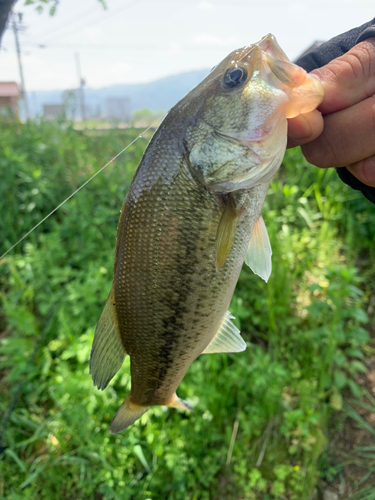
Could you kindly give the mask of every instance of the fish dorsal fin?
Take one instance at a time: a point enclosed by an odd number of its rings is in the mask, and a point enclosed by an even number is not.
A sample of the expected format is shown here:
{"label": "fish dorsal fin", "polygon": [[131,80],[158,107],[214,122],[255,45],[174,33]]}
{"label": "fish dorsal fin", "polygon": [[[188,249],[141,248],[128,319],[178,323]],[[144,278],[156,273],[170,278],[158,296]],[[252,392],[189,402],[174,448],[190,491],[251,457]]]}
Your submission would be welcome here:
{"label": "fish dorsal fin", "polygon": [[110,427],[110,434],[116,434],[124,430],[131,425],[137,420],[145,413],[148,411],[149,407],[140,406],[131,402],[129,395],[128,395],[123,402],[117,411],[111,422]]}
{"label": "fish dorsal fin", "polygon": [[254,273],[258,275],[266,282],[268,281],[272,268],[271,255],[272,257],[272,251],[270,242],[266,227],[261,215],[256,222],[253,229],[248,248],[245,259],[245,263],[251,268]]}
{"label": "fish dorsal fin", "polygon": [[95,330],[94,339],[91,352],[90,361],[90,372],[95,386],[102,390],[107,386],[110,381],[120,368],[124,360],[126,353],[122,343],[118,327],[117,317],[115,307],[115,301],[113,287],[112,287],[101,315]]}
{"label": "fish dorsal fin", "polygon": [[202,353],[217,353],[240,352],[246,350],[246,344],[240,335],[240,331],[231,321],[232,318],[234,318],[228,311],[224,317],[219,329],[214,337],[210,343]]}
{"label": "fish dorsal fin", "polygon": [[227,201],[219,223],[216,235],[216,269],[219,271],[223,266],[229,254],[234,242],[236,230],[239,218],[239,213],[236,209],[233,201],[230,197]]}

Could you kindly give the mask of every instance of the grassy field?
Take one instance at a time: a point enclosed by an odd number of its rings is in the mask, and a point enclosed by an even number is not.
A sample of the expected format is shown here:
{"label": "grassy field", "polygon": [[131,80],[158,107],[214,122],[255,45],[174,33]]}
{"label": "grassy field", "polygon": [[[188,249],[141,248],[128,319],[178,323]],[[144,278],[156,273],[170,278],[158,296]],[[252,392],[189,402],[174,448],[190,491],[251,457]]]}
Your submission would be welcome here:
{"label": "grassy field", "polygon": [[[332,423],[343,421],[343,395],[358,400],[363,397],[358,379],[366,370],[365,360],[374,352],[369,333],[374,325],[373,309],[367,307],[374,292],[375,256],[375,207],[340,182],[334,170],[319,170],[308,165],[297,150],[289,151],[267,197],[263,212],[273,248],[273,272],[267,285],[244,266],[230,309],[248,345],[247,351],[234,355],[203,355],[193,363],[179,389],[179,396],[190,401],[196,411],[190,415],[171,409],[153,408],[126,432],[112,437],[108,431],[110,420],[129,389],[129,358],[104,393],[93,387],[87,366],[95,326],[110,288],[117,223],[121,204],[147,141],[142,138],[0,262],[0,371],[0,409],[1,415],[0,498],[8,500],[46,499],[145,500],[150,499],[301,500],[320,499],[322,480],[331,480],[339,471],[327,451]],[[77,131],[68,125],[6,122],[0,123],[0,254],[139,134],[139,130]],[[364,474],[374,466],[375,459],[367,458]]]}

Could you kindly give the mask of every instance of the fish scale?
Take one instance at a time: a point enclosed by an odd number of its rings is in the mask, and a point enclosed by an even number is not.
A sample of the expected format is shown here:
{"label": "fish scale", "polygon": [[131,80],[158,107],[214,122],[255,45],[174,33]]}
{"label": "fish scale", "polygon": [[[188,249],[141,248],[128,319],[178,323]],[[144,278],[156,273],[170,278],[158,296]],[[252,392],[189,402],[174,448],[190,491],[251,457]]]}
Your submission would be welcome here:
{"label": "fish scale", "polygon": [[126,355],[130,356],[131,390],[114,417],[110,427],[111,433],[116,433],[128,427],[152,406],[161,405],[190,410],[189,405],[177,397],[176,390],[192,362],[202,353],[239,352],[247,348],[227,310],[244,260],[254,272],[267,281],[271,271],[271,248],[261,213],[270,180],[279,168],[286,146],[287,117],[313,110],[323,97],[320,84],[288,60],[271,34],[257,43],[230,54],[194,89],[169,112],[147,147],[122,206],[116,243],[113,285],[95,332],[90,362],[90,371],[95,385],[103,390],[120,367]]}
{"label": "fish scale", "polygon": [[[124,227],[122,239],[117,242],[120,248],[117,268],[114,273],[115,297],[119,321],[125,331],[130,329],[133,333],[130,339],[125,335],[124,346],[132,361],[132,395],[154,392],[153,398],[139,403],[149,406],[168,403],[191,362],[202,352],[216,332],[218,323],[222,318],[222,311],[227,309],[238,274],[232,265],[236,263],[239,268],[237,252],[245,253],[248,242],[241,238],[242,232],[238,232],[239,244],[235,243],[232,257],[218,274],[214,262],[216,230],[222,211],[215,197],[208,196],[205,189],[197,185],[189,173],[186,163],[181,163],[179,173],[171,183],[166,185],[161,177],[153,188],[144,190],[142,196],[134,203],[131,190],[122,212],[120,227]],[[153,354],[151,362],[145,355],[144,344]],[[249,225],[245,219],[244,225],[250,238]],[[207,330],[211,333],[202,339],[201,332]],[[125,287],[120,288],[124,275],[126,279]],[[192,190],[196,193],[193,197],[187,195]],[[167,384],[169,389],[166,393],[163,389]],[[136,227],[130,234],[129,230],[132,226]],[[230,273],[234,279],[227,280]],[[168,196],[168,204],[163,203]]]}

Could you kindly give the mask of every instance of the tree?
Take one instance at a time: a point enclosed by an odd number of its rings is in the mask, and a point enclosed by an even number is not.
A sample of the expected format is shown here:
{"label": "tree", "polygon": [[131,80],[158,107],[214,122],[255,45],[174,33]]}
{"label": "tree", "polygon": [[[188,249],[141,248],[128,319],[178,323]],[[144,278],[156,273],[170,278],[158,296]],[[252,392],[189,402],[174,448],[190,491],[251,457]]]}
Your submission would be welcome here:
{"label": "tree", "polygon": [[9,14],[13,6],[16,2],[16,0],[0,0],[0,45],[1,43],[2,36],[5,30],[7,21],[9,16]]}
{"label": "tree", "polygon": [[[2,38],[3,34],[6,28],[7,21],[10,13],[17,0],[0,0],[0,45]],[[58,4],[60,0],[26,0],[24,5],[36,5],[36,8],[40,13],[44,8],[48,3],[50,15],[54,15]]]}

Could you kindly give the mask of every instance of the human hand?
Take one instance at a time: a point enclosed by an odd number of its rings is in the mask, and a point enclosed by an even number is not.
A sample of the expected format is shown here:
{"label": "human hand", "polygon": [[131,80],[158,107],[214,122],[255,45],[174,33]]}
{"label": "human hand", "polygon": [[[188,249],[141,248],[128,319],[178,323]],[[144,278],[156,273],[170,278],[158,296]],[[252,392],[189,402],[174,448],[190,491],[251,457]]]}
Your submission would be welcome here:
{"label": "human hand", "polygon": [[375,38],[370,38],[355,46],[348,52],[319,69],[312,71],[320,80],[325,92],[324,99],[318,110],[289,120],[288,137],[288,147],[301,145],[303,154],[309,162],[321,168],[334,167],[346,167],[359,180],[366,185],[375,187]]}

